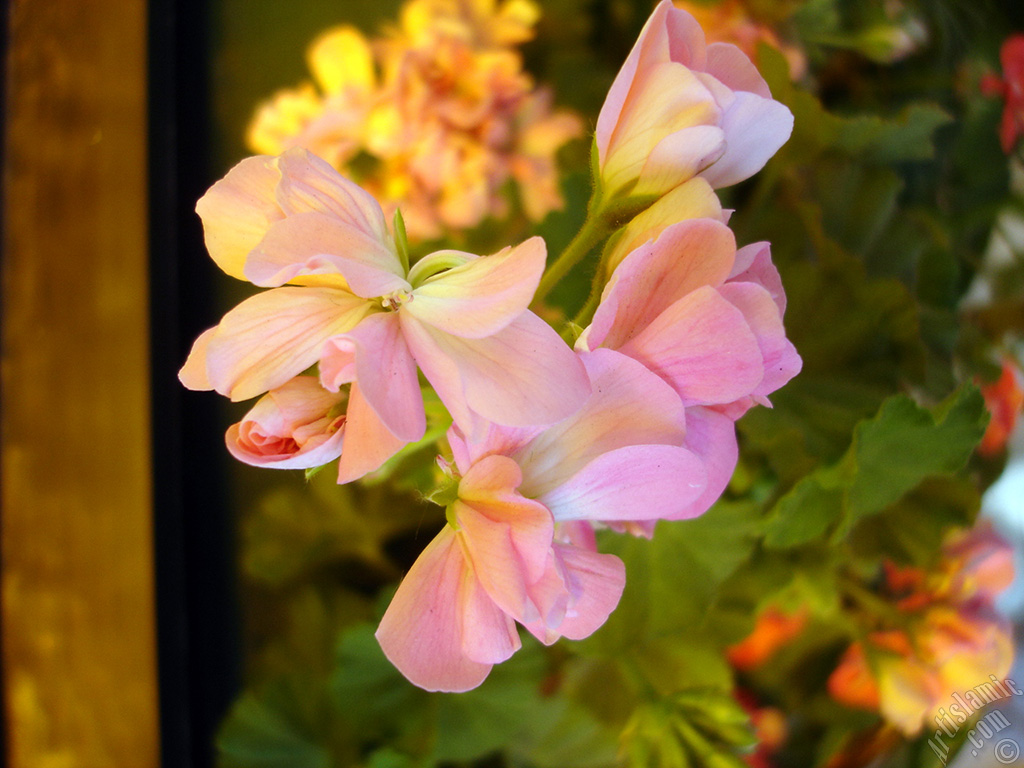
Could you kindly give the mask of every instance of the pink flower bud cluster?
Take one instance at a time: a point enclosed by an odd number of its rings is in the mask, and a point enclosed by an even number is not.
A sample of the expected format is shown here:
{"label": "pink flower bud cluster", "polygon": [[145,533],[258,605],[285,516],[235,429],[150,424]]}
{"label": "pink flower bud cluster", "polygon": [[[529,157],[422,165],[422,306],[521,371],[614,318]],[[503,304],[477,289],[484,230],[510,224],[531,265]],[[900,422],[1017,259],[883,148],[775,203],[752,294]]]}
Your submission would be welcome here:
{"label": "pink flower bud cluster", "polygon": [[545,270],[546,248],[540,237],[486,256],[442,249],[409,265],[401,232],[391,233],[376,199],[302,148],[243,160],[198,203],[210,255],[229,274],[269,289],[244,301],[198,339],[180,375],[190,389],[213,389],[236,401],[263,396],[226,438],[233,455],[258,466],[311,467],[339,458],[339,483],[359,479],[426,433],[420,375],[450,412],[448,483],[432,497],[446,507],[447,523],[405,576],[376,634],[386,655],[414,683],[430,690],[461,691],[474,687],[520,646],[517,622],[544,643],[585,637],[602,625],[619,600],[626,580],[622,561],[597,551],[596,526],[651,535],[656,521],[692,518],[705,512],[722,493],[737,462],[734,420],[797,374],[801,362],[782,325],[785,297],[766,243],[738,248],[711,187],[741,180],[758,170],[787,137],[793,120],[742,53],[730,45],[706,46],[694,19],[665,0],[654,13],[610,92],[597,126],[602,199],[628,201],[638,194],[663,196],[617,235],[609,254],[619,248],[593,320],[573,349],[528,307]]}

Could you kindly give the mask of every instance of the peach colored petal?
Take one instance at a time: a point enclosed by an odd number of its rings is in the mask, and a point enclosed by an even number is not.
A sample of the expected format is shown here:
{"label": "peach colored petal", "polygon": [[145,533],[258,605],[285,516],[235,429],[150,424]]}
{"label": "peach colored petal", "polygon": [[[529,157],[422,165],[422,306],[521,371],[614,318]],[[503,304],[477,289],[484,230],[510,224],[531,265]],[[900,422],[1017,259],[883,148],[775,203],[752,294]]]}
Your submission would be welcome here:
{"label": "peach colored petal", "polygon": [[349,330],[364,317],[370,308],[365,301],[345,291],[326,288],[284,288],[270,290],[251,297],[227,313],[209,340],[206,357],[209,381],[217,391],[236,401],[253,397],[283,384],[316,362],[326,339]]}
{"label": "peach colored petal", "polygon": [[345,421],[344,412],[336,413],[346,396],[324,390],[314,376],[299,376],[262,397],[240,422],[230,427],[226,435],[227,448],[235,458],[247,464],[283,469],[320,467],[341,455]]}
{"label": "peach colored petal", "polygon": [[778,308],[768,291],[755,283],[731,282],[719,287],[719,293],[742,312],[757,340],[763,360],[764,372],[762,380],[750,393],[756,398],[764,398],[784,385],[801,370],[802,362],[792,343],[787,339]]}
{"label": "peach colored petal", "polygon": [[614,271],[627,255],[647,242],[657,239],[666,228],[683,221],[708,218],[727,223],[719,198],[710,185],[700,176],[677,186],[661,197],[651,206],[630,221],[611,243],[607,259],[608,269]]}
{"label": "peach colored petal", "polygon": [[377,470],[389,459],[408,444],[389,430],[366,400],[358,383],[353,383],[350,390],[345,429],[345,440],[339,464],[338,484],[343,484],[359,479],[368,473]]}
{"label": "peach colored petal", "polygon": [[339,287],[346,287],[362,298],[385,296],[395,291],[410,289],[402,274],[392,271],[394,256],[389,245],[381,242],[373,234],[353,227],[332,216],[316,212],[293,214],[271,226],[265,237],[250,254],[245,266],[245,276],[256,285],[267,287],[281,286],[299,276],[312,275],[337,275],[343,278],[338,281]]}
{"label": "peach colored petal", "polygon": [[[393,434],[406,442],[413,442],[423,437],[426,427],[424,408],[415,363],[403,338],[398,313],[384,312],[367,316],[348,332],[331,338],[323,346],[321,358],[330,383],[337,386],[341,377],[336,372],[332,382],[330,374],[341,369],[349,370],[349,365],[354,365],[354,380],[358,381],[367,401]],[[341,362],[331,361],[334,356],[340,356]]]}
{"label": "peach colored petal", "polygon": [[765,241],[741,247],[736,253],[736,259],[728,279],[731,282],[750,282],[758,284],[767,290],[778,307],[780,316],[784,315],[786,307],[786,298],[781,278],[771,259],[770,244]]}
{"label": "peach colored petal", "polygon": [[737,46],[727,43],[713,43],[707,46],[707,65],[705,71],[733,91],[746,91],[767,99],[772,98],[767,84],[747,55]]}
{"label": "peach colored petal", "polygon": [[285,216],[276,200],[275,191],[282,176],[273,158],[262,155],[245,159],[233,167],[224,178],[215,183],[197,202],[196,211],[202,220],[206,245],[213,260],[226,273],[239,279],[246,279],[243,270],[248,253],[259,244],[272,224]]}
{"label": "peach colored petal", "polygon": [[[391,245],[392,241],[379,203],[362,188],[342,176],[322,159],[301,148],[289,149],[276,160],[282,177],[276,191],[277,200],[286,215],[313,212],[323,213],[333,217],[351,228],[372,234],[379,242]],[[400,262],[392,247],[392,261],[385,267],[395,274],[401,274]]]}
{"label": "peach colored petal", "polygon": [[217,331],[217,326],[203,331],[194,342],[185,363],[178,373],[178,378],[185,387],[192,390],[205,391],[214,389],[214,385],[210,382],[207,370],[207,358],[209,342]]}
{"label": "peach colored petal", "polygon": [[709,125],[690,126],[666,136],[653,148],[642,165],[638,181],[631,193],[637,195],[650,195],[661,194],[689,180],[717,162],[727,152],[727,139],[721,127]]}
{"label": "peach colored petal", "polygon": [[697,516],[708,510],[720,497],[728,485],[738,461],[738,447],[734,423],[732,419],[712,409],[699,406],[692,406],[686,409],[686,438],[684,446],[697,455],[703,463],[707,476],[707,485],[702,493],[679,513],[666,519],[686,519]]}
{"label": "peach colored petal", "polygon": [[402,310],[414,316],[421,322],[455,336],[474,339],[490,336],[506,327],[527,309],[545,268],[547,249],[542,238],[534,237],[513,248],[507,248],[494,255],[477,258],[429,278],[413,290],[413,300],[402,306]]}

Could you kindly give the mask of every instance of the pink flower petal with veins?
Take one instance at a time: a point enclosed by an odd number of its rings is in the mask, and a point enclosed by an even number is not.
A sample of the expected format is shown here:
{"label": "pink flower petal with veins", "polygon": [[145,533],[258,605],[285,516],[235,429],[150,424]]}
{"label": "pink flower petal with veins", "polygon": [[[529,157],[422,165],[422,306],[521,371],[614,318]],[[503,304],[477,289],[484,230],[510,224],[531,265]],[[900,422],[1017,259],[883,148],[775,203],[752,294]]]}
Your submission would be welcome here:
{"label": "pink flower petal with veins", "polygon": [[345,440],[339,464],[338,484],[342,484],[356,480],[373,471],[377,470],[389,459],[408,444],[390,431],[366,400],[358,383],[352,383],[346,415]]}
{"label": "pink flower petal with veins", "polygon": [[556,488],[538,497],[558,522],[578,520],[617,521],[671,518],[676,519],[700,496],[706,487],[707,473],[700,459],[686,448],[668,445],[631,445],[603,453]]}
{"label": "pink flower petal with veins", "polygon": [[513,248],[507,248],[497,254],[478,258],[429,278],[413,290],[413,299],[401,309],[423,323],[457,337],[477,339],[493,335],[506,327],[526,311],[545,268],[547,250],[543,239],[534,237]]}
{"label": "pink flower petal with veins", "polygon": [[208,381],[214,389],[236,401],[248,399],[281,385],[317,362],[324,340],[354,327],[369,309],[366,302],[345,291],[329,288],[293,288],[283,287],[260,293],[244,301],[226,314],[214,332],[208,336],[205,348],[198,343],[182,370],[192,382],[199,378],[188,374],[204,357]]}
{"label": "pink flower petal with veins", "polygon": [[728,403],[753,391],[763,378],[764,366],[758,342],[740,310],[727,300],[715,288],[703,287],[692,292],[669,307],[640,333],[621,348],[621,352],[639,361],[671,385],[679,395],[685,405]]}
{"label": "pink flower petal with veins", "polygon": [[403,332],[414,358],[457,423],[471,429],[471,411],[499,425],[524,426],[554,423],[568,416],[580,406],[589,391],[589,383],[584,369],[578,358],[553,329],[528,310],[495,335],[479,339],[465,339],[450,335],[423,323],[413,316],[400,311]]}
{"label": "pink flower petal with veins", "polygon": [[[485,679],[493,664],[506,658],[520,646],[512,619],[498,609],[487,605],[487,598],[468,565],[454,531],[447,525],[421,554],[401,583],[376,632],[376,636],[386,656],[412,683],[427,690],[457,692],[475,688]],[[486,662],[474,661],[466,651],[479,658],[488,658]]]}
{"label": "pink flower petal with veins", "polygon": [[[404,339],[397,313],[386,312],[368,315],[352,330],[328,340],[321,351],[322,374],[327,371],[326,381],[335,386],[341,383],[336,371],[343,368],[358,382],[367,401],[392,433],[403,441],[412,442],[422,439],[426,428],[424,407],[415,364]],[[336,354],[343,362],[331,362]],[[350,363],[354,366],[350,371],[346,366]]]}

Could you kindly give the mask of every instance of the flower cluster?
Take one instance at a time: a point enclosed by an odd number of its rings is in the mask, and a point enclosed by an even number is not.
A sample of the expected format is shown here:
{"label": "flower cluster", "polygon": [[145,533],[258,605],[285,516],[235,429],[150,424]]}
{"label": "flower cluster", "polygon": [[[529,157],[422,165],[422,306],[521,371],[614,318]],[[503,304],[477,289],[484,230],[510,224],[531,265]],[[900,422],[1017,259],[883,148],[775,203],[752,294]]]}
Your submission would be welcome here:
{"label": "flower cluster", "polygon": [[[989,526],[979,526],[973,530],[957,532],[945,542],[941,564],[933,571],[886,566],[885,589],[904,622],[900,625],[883,626],[868,633],[864,640],[851,643],[827,684],[834,699],[853,707],[877,710],[903,733],[911,737],[925,728],[933,715],[944,715],[954,693],[968,691],[980,684],[989,684],[990,674],[1002,679],[1008,672],[1014,655],[1010,624],[994,610],[994,599],[1013,579],[1012,550]],[[970,711],[957,721],[964,722]]]}
{"label": "flower cluster", "polygon": [[552,109],[550,92],[537,87],[523,70],[521,57],[514,46],[530,39],[540,11],[530,0],[411,0],[403,8],[400,25],[387,36],[370,42],[351,26],[329,30],[314,41],[307,56],[314,82],[281,92],[260,108],[248,131],[248,144],[253,151],[273,155],[301,146],[329,161],[336,169],[351,174],[389,209],[401,207],[411,237],[419,239],[437,238],[447,230],[473,227],[489,216],[503,217],[509,207],[502,188],[512,179],[522,191],[521,204],[530,219],[539,220],[562,204],[554,155],[566,142],[582,134],[582,121],[570,111]]}
{"label": "flower cluster", "polygon": [[[180,375],[188,388],[214,390],[236,401],[263,396],[226,438],[232,454],[251,464],[283,468],[315,467],[339,458],[338,482],[351,482],[372,471],[426,432],[421,376],[451,414],[442,484],[429,498],[446,508],[447,523],[404,578],[376,633],[385,654],[413,683],[431,690],[460,691],[474,687],[520,647],[517,622],[544,643],[586,637],[602,625],[619,600],[626,580],[622,561],[597,551],[596,527],[653,535],[655,521],[689,519],[706,511],[723,492],[737,461],[734,421],[796,375],[802,364],[781,323],[786,299],[766,243],[738,248],[713,190],[756,173],[788,136],[793,121],[746,57],[731,45],[706,45],[697,22],[666,0],[655,10],[613,86],[596,125],[597,176],[584,243],[612,235],[595,286],[592,316],[573,347],[528,308],[580,253],[569,248],[545,274],[546,246],[538,237],[486,256],[442,249],[411,263],[400,214],[391,230],[375,197],[304,148],[242,160],[197,203],[210,255],[226,273],[268,289],[244,301],[198,339]],[[529,25],[515,14],[478,31],[487,46],[525,35]],[[429,13],[448,4],[413,3],[407,13]]]}

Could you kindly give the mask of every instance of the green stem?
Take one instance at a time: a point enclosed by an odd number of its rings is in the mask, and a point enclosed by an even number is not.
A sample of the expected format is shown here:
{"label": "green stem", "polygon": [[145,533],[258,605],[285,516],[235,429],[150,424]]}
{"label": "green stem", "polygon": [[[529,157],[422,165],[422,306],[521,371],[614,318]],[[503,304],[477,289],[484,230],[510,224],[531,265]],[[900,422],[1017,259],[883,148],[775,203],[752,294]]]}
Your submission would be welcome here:
{"label": "green stem", "polygon": [[534,297],[533,306],[538,306],[553,288],[598,244],[611,233],[602,215],[593,215],[592,208],[585,222],[577,234],[547,270],[543,276]]}
{"label": "green stem", "polygon": [[589,325],[593,318],[600,301],[605,282],[602,276],[602,271],[600,268],[595,274],[595,278],[589,295],[586,302],[576,315],[571,322],[575,325],[581,328],[585,328]]}

